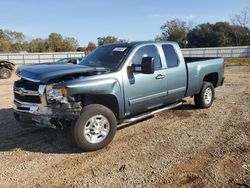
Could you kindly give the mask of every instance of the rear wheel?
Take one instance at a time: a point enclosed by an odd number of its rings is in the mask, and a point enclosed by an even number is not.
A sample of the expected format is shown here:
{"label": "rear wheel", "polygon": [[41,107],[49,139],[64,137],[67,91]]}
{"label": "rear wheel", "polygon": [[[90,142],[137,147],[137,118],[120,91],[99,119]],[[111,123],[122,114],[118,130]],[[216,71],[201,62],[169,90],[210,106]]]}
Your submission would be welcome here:
{"label": "rear wheel", "polygon": [[74,126],[72,127],[73,129],[73,136],[76,143],[82,150],[87,151],[92,151],[100,149],[108,145],[112,140],[116,132],[117,126],[116,118],[112,111],[106,107],[102,105],[96,104],[92,104],[94,105],[89,105],[83,108],[81,115]]}
{"label": "rear wheel", "polygon": [[200,93],[194,96],[194,100],[197,107],[200,108],[208,108],[212,105],[214,98],[214,89],[213,84],[212,84],[209,82],[203,82],[202,87]]}
{"label": "rear wheel", "polygon": [[0,78],[5,79],[7,79],[11,77],[11,70],[8,69],[3,67],[3,68],[0,69]]}

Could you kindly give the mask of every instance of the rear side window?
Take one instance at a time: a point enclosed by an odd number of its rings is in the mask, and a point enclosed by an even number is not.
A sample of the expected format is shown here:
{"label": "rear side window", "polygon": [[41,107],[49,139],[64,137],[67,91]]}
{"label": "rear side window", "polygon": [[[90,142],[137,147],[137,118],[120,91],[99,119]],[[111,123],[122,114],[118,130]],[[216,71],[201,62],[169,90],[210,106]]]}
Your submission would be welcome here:
{"label": "rear side window", "polygon": [[162,46],[165,56],[168,68],[175,67],[178,65],[178,57],[172,45],[162,45]]}

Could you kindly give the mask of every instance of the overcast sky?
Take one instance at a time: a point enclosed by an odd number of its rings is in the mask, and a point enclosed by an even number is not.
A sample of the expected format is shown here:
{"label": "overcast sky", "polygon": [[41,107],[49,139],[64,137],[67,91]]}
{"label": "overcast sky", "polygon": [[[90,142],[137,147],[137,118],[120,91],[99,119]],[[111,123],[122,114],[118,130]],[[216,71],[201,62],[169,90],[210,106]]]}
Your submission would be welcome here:
{"label": "overcast sky", "polygon": [[50,33],[55,32],[62,34],[64,36],[75,37],[79,42],[82,47],[90,41],[96,42],[96,38],[109,35],[128,40],[152,40],[156,35],[160,34],[160,26],[164,24],[167,20],[178,18],[189,22],[195,25],[206,22],[230,21],[230,15],[239,13],[243,8],[250,7],[250,0],[160,0],[125,0],[121,1],[109,0],[29,0],[0,0],[0,28],[13,30],[22,32],[27,36],[29,40],[37,37],[46,38]]}

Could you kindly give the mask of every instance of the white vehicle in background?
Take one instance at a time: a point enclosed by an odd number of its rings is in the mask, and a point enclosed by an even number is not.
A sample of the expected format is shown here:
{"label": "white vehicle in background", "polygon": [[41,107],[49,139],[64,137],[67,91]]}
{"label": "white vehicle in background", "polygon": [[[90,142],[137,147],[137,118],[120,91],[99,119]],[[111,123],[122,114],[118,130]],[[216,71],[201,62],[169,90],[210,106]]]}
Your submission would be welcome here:
{"label": "white vehicle in background", "polygon": [[79,64],[79,62],[84,58],[82,57],[67,57],[69,58],[64,58],[60,59],[57,61],[55,62],[58,63],[66,63]]}

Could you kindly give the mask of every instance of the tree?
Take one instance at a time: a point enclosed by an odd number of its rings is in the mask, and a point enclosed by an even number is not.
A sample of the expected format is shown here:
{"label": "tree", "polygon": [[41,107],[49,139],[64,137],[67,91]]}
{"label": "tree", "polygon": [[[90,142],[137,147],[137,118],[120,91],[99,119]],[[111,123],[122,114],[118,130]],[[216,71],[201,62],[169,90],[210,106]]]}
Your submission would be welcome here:
{"label": "tree", "polygon": [[62,44],[61,51],[68,52],[72,51],[76,51],[76,49],[77,49],[79,45],[78,46],[78,42],[75,38],[71,37],[66,37],[65,39],[64,37]]}
{"label": "tree", "polygon": [[9,41],[5,40],[5,39],[0,37],[0,52],[10,52],[11,50],[11,45]]}
{"label": "tree", "polygon": [[114,43],[121,42],[126,42],[126,40],[117,38],[118,37],[111,36],[108,36],[104,37],[98,37],[97,39],[98,43],[98,47],[99,46],[106,44]]}
{"label": "tree", "polygon": [[0,47],[2,52],[17,52],[27,50],[28,46],[28,44],[26,40],[25,39],[25,35],[21,32],[17,32],[9,30],[4,30],[0,29]]}
{"label": "tree", "polygon": [[188,41],[188,47],[215,47],[230,46],[249,45],[250,43],[250,31],[248,28],[239,26],[230,25],[229,23],[225,22],[218,22],[214,24],[207,23],[205,24],[201,24],[197,26],[189,32],[187,37]]}
{"label": "tree", "polygon": [[182,21],[178,19],[174,19],[169,21],[168,21],[163,25],[162,25],[160,29],[161,29],[161,35],[156,37],[156,40],[165,41],[176,41],[182,47],[186,47],[187,43],[187,35],[190,29],[189,30],[188,24],[184,21]]}
{"label": "tree", "polygon": [[29,52],[42,52],[46,51],[46,49],[45,45],[46,41],[44,39],[38,38],[37,39],[33,39],[29,44]]}
{"label": "tree", "polygon": [[26,41],[22,43],[15,43],[11,45],[12,51],[13,52],[28,51],[29,49],[29,43]]}
{"label": "tree", "polygon": [[57,33],[51,33],[45,43],[45,47],[47,51],[58,52],[72,51],[76,51],[77,47],[78,47],[78,43],[76,39],[72,37],[69,37],[63,38],[61,34]]}
{"label": "tree", "polygon": [[57,33],[51,33],[47,39],[42,39],[40,38],[34,39],[29,42],[26,39],[25,35],[21,32],[0,29],[0,52],[18,52],[22,51],[37,52],[56,52],[75,51],[78,47],[78,42],[75,38],[71,37],[63,37],[61,34]]}
{"label": "tree", "polygon": [[3,31],[5,32],[6,37],[10,43],[14,44],[16,43],[21,44],[26,42],[25,38],[26,38],[24,34],[21,32],[19,32],[8,30]]}
{"label": "tree", "polygon": [[61,35],[62,34],[55,33],[51,33],[49,36],[49,37],[46,42],[46,45],[47,51],[58,52],[62,51],[61,50],[62,45],[63,41],[63,39]]}
{"label": "tree", "polygon": [[96,44],[92,42],[89,42],[86,48],[86,50],[93,51],[95,48],[96,50]]}
{"label": "tree", "polygon": [[243,27],[250,27],[250,8],[245,8],[238,14],[236,14],[231,17],[231,22],[234,26],[235,25]]}

